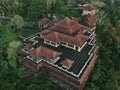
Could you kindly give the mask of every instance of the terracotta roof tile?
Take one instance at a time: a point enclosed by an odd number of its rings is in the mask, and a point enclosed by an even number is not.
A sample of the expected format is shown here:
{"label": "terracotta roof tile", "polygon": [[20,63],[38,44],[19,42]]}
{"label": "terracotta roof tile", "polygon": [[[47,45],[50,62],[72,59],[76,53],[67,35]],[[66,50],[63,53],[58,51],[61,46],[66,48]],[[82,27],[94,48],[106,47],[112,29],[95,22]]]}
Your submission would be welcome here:
{"label": "terracotta roof tile", "polygon": [[80,34],[76,36],[74,41],[75,45],[81,46],[90,38],[88,36],[82,35]]}
{"label": "terracotta roof tile", "polygon": [[77,34],[79,35],[75,36],[72,36],[60,33],[56,32],[53,32],[49,34],[45,36],[44,35],[44,39],[50,40],[51,41],[57,43],[61,41],[65,42],[66,43],[72,44],[73,45],[80,46],[81,47],[89,38],[89,37],[81,34],[81,33],[85,34],[82,32]]}
{"label": "terracotta roof tile", "polygon": [[66,19],[62,20],[55,24],[56,25],[49,29],[52,30],[63,33],[67,34],[71,34],[70,35],[77,31],[79,28],[79,26],[78,21],[75,21],[68,18],[64,18]]}
{"label": "terracotta roof tile", "polygon": [[70,19],[75,21],[79,21],[79,19],[72,16],[71,15]]}
{"label": "terracotta roof tile", "polygon": [[87,27],[81,24],[78,24],[77,26],[77,30],[78,29],[82,31],[87,28]]}
{"label": "terracotta roof tile", "polygon": [[40,20],[39,19],[38,23],[43,24],[45,24],[49,22],[50,20],[48,18],[44,18]]}
{"label": "terracotta roof tile", "polygon": [[64,34],[60,34],[60,40],[66,43],[71,43],[72,44],[74,40],[72,36]]}
{"label": "terracotta roof tile", "polygon": [[85,32],[80,30],[78,33],[79,34],[80,34],[84,35],[85,33]]}
{"label": "terracotta roof tile", "polygon": [[60,19],[62,18],[55,18],[57,19],[53,19],[53,20],[49,22],[49,26],[51,26],[56,25],[54,24],[62,20]]}
{"label": "terracotta roof tile", "polygon": [[89,14],[88,15],[84,15],[82,18],[82,19],[81,23],[91,28],[92,28],[96,25],[94,25],[96,22],[97,18],[96,17]]}
{"label": "terracotta roof tile", "polygon": [[61,55],[62,54],[56,51],[54,51],[45,47],[41,46],[42,47],[39,47],[31,51],[30,50],[30,55],[34,58],[38,58],[42,56],[45,57],[50,60],[54,60],[55,59]]}
{"label": "terracotta roof tile", "polygon": [[60,40],[67,43],[78,46],[82,47],[81,46],[90,38],[88,36],[82,35],[78,35],[74,37],[68,35],[62,34],[60,36]]}
{"label": "terracotta roof tile", "polygon": [[44,39],[46,39],[56,43],[58,43],[60,40],[59,36],[60,34],[56,32],[53,32],[49,34],[44,37]]}
{"label": "terracotta roof tile", "polygon": [[[61,41],[74,45],[82,47],[81,46],[87,41],[88,37],[84,35],[83,36],[84,32],[82,32],[82,31],[87,28],[86,26],[79,24],[77,23],[79,22],[76,23],[76,21],[71,20],[68,18],[65,19],[59,22],[54,26],[53,26],[48,29],[52,31],[52,32],[43,37],[43,38],[51,41],[57,43]],[[77,34],[79,34],[76,36],[72,36],[71,34],[75,33],[74,32]],[[75,22],[76,24],[74,25],[72,25],[69,23],[73,22],[71,23]],[[82,35],[78,35],[80,34],[82,34]],[[80,32],[81,30],[81,33]]]}
{"label": "terracotta roof tile", "polygon": [[32,48],[32,44],[30,43],[26,44],[24,47],[25,49],[29,49]]}
{"label": "terracotta roof tile", "polygon": [[77,22],[73,20],[70,19],[70,18],[66,18],[57,23],[57,25],[68,27],[72,26],[73,24],[77,24]]}
{"label": "terracotta roof tile", "polygon": [[66,66],[68,68],[70,68],[74,62],[75,61],[73,61],[69,59],[67,59],[63,60],[60,64]]}
{"label": "terracotta roof tile", "polygon": [[98,8],[92,4],[88,4],[88,5],[84,7],[84,10],[93,11],[91,10],[96,10]]}
{"label": "terracotta roof tile", "polygon": [[46,35],[52,32],[52,31],[47,29],[48,30],[46,30],[36,33],[44,36]]}
{"label": "terracotta roof tile", "polygon": [[85,26],[77,23],[79,22],[72,20],[68,18],[67,18],[63,20],[62,20],[59,22],[54,25],[56,26],[51,27],[50,30],[51,30],[62,33],[72,35],[73,34],[79,30],[83,30],[87,27]]}
{"label": "terracotta roof tile", "polygon": [[31,51],[30,50],[30,55],[34,58],[39,58],[41,55],[41,47],[39,47],[35,49]]}

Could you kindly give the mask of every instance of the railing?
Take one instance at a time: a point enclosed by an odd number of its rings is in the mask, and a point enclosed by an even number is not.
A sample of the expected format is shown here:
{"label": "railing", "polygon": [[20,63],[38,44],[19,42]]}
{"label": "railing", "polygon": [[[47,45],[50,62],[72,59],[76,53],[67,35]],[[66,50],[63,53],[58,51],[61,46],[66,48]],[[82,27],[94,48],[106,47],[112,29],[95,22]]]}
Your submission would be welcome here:
{"label": "railing", "polygon": [[33,60],[35,59],[29,56],[27,56],[27,60],[28,59],[34,62],[34,63],[38,63],[37,64],[41,62],[42,60],[42,58],[40,58]]}
{"label": "railing", "polygon": [[93,55],[92,53],[90,56],[83,67],[80,71],[80,72],[77,76],[79,79],[79,75],[80,76],[87,65],[88,63],[91,59]]}

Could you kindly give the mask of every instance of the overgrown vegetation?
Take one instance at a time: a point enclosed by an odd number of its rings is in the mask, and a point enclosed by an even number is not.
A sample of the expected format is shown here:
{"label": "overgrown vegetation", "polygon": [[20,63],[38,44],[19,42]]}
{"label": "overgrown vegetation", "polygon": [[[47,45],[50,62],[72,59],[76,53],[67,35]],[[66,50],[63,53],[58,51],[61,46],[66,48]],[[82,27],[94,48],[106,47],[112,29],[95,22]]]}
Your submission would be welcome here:
{"label": "overgrown vegetation", "polygon": [[[1,16],[5,16],[5,18],[9,18],[9,21],[6,23],[0,23],[0,89],[3,90],[30,90],[28,89],[35,90],[39,89],[42,90],[61,90],[61,88],[50,81],[44,71],[40,72],[39,73],[35,78],[33,84],[26,86],[21,80],[21,79],[28,71],[23,66],[20,61],[20,59],[17,55],[17,50],[21,49],[21,45],[20,43],[17,39],[19,33],[21,32],[22,26],[24,26],[24,22],[27,23],[35,21],[38,21],[40,18],[47,17],[48,13],[51,15],[56,14],[54,15],[59,16],[63,18],[65,17],[72,16],[79,17],[81,12],[81,11],[76,10],[72,7],[64,5],[64,0],[0,0],[0,14]],[[85,90],[120,90],[120,16],[120,7],[118,3],[115,2],[118,0],[97,0],[99,1],[105,1],[104,5],[100,8],[106,11],[107,17],[97,24],[97,32],[96,30],[97,36],[97,42],[100,47],[99,52],[98,58],[94,69],[92,73],[86,86]],[[91,2],[96,0],[88,0]],[[30,34],[30,36],[32,32],[31,30]],[[42,76],[44,76],[44,80],[43,78]]]}
{"label": "overgrown vegetation", "polygon": [[120,6],[117,5],[116,0],[112,0],[106,3],[106,4],[102,9],[106,11],[107,17],[99,23],[98,22],[96,31],[97,35],[97,41],[99,46],[100,46],[98,58],[94,69],[90,77],[89,81],[86,86],[86,90],[116,90],[120,90],[120,50],[119,31],[120,31],[119,26],[120,26],[119,21],[120,20],[119,16],[120,12],[118,11],[120,7]]}

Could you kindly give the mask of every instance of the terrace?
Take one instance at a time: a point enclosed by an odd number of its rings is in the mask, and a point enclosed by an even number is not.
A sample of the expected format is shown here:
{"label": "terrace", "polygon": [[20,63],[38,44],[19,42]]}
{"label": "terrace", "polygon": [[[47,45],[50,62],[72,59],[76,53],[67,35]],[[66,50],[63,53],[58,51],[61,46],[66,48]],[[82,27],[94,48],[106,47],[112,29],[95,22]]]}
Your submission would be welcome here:
{"label": "terrace", "polygon": [[[54,66],[59,69],[60,69],[65,72],[66,72],[71,75],[73,75],[70,73],[73,73],[78,79],[80,76],[84,71],[87,66],[87,65],[90,61],[91,60],[93,55],[92,54],[93,51],[95,47],[95,45],[87,43],[82,49],[80,52],[79,52],[75,50],[70,49],[63,46],[60,46],[56,48],[57,47],[53,47],[44,43],[43,39],[39,38],[34,38],[40,42],[34,46],[36,48],[40,46],[43,46],[51,49],[52,50],[63,53],[58,57],[60,57],[59,60],[58,60],[54,63],[46,62],[49,64]],[[62,61],[66,59],[67,58],[74,61],[74,62],[70,68],[68,69],[64,68],[61,64]],[[29,42],[30,39],[26,40]]]}

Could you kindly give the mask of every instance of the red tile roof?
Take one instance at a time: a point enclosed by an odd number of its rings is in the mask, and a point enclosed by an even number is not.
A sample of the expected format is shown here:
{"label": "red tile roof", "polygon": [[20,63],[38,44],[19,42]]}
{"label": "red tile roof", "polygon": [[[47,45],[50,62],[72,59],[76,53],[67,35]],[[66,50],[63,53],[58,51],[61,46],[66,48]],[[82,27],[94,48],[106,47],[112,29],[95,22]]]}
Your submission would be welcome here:
{"label": "red tile roof", "polygon": [[76,18],[72,16],[71,15],[70,19],[75,21],[79,21],[78,18]]}
{"label": "red tile roof", "polygon": [[80,27],[77,21],[72,20],[68,18],[64,18],[66,19],[62,20],[55,24],[55,26],[54,26],[49,30],[52,30],[63,33],[67,34],[71,34],[70,35],[77,31]]}
{"label": "red tile roof", "polygon": [[55,18],[57,19],[52,19],[54,20],[50,21],[49,26],[52,26],[56,23],[62,20],[60,19],[62,18]]}
{"label": "red tile roof", "polygon": [[[78,46],[82,47],[81,46],[88,40],[88,37],[83,35],[85,33],[82,31],[88,27],[85,26],[77,23],[79,22],[75,21],[74,21],[68,18],[67,18],[63,20],[62,20],[56,24],[56,25],[49,28],[49,30],[46,30],[39,33],[40,34],[45,35],[43,38],[51,41],[57,43],[61,41],[63,41],[63,42]],[[79,35],[75,36],[72,36],[70,35],[74,33]],[[82,35],[80,35],[81,33]]]}
{"label": "red tile roof", "polygon": [[56,23],[57,25],[66,27],[70,27],[78,23],[78,22],[75,21],[70,19],[71,18],[66,18],[60,21],[61,22]]}
{"label": "red tile roof", "polygon": [[89,38],[89,37],[84,35],[80,35],[80,34],[74,37],[68,35],[62,34],[60,36],[60,40],[67,43],[74,45],[79,46],[81,47]]}
{"label": "red tile roof", "polygon": [[80,34],[75,37],[73,42],[71,43],[77,46],[81,46],[80,47],[90,38],[88,36],[82,35]]}
{"label": "red tile roof", "polygon": [[79,31],[78,34],[80,34],[84,35],[86,33],[83,31]]}
{"label": "red tile roof", "polygon": [[[60,34],[60,40],[66,43],[71,43],[72,44],[74,40],[74,38],[72,36],[64,34]],[[73,45],[74,45],[74,44],[73,43]]]}
{"label": "red tile roof", "polygon": [[37,22],[40,24],[45,24],[49,22],[50,20],[48,18],[44,18],[40,20]]}
{"label": "red tile roof", "polygon": [[74,62],[75,61],[73,61],[69,59],[67,59],[63,60],[60,64],[66,66],[68,68],[70,68]]}
{"label": "red tile roof", "polygon": [[57,32],[53,32],[49,34],[45,36],[44,35],[44,39],[50,40],[51,41],[57,43],[60,41],[59,35],[61,35]]}
{"label": "red tile roof", "polygon": [[49,27],[49,30],[53,31],[57,30],[55,28],[54,30],[55,26],[56,25]]}
{"label": "red tile roof", "polygon": [[82,31],[87,28],[89,28],[81,24],[78,24],[78,29]]}
{"label": "red tile roof", "polygon": [[88,15],[84,15],[82,18],[82,19],[81,23],[91,28],[92,28],[96,25],[94,25],[96,22],[97,18],[96,17],[89,14]]}
{"label": "red tile roof", "polygon": [[47,29],[46,30],[36,33],[42,35],[44,36],[52,32],[51,30]]}
{"label": "red tile roof", "polygon": [[30,43],[26,44],[24,47],[25,49],[29,49],[32,48],[32,44]]}
{"label": "red tile roof", "polygon": [[31,51],[30,50],[30,55],[34,58],[39,58],[41,55],[41,47],[39,47],[35,49]]}
{"label": "red tile roof", "polygon": [[84,7],[84,10],[93,11],[91,10],[96,10],[98,8],[92,4],[88,4],[88,5]]}
{"label": "red tile roof", "polygon": [[47,58],[48,59],[52,59],[53,60],[60,56],[62,54],[56,51],[54,51],[45,47],[41,46],[42,47],[39,47],[31,51],[30,50],[30,55],[34,58],[38,58],[42,56]]}
{"label": "red tile roof", "polygon": [[82,32],[77,34],[79,35],[73,37],[73,36],[68,35],[56,32],[54,32],[50,33],[43,37],[43,38],[51,41],[57,43],[61,41],[65,42],[66,43],[72,44],[73,45],[80,46],[81,47],[89,38],[89,37],[81,34],[81,33],[85,34],[81,31]]}
{"label": "red tile roof", "polygon": [[50,28],[50,30],[62,33],[71,35],[76,32],[80,30],[83,30],[87,28],[86,26],[79,24],[77,24],[73,26],[69,28],[70,27],[63,27],[56,25]]}
{"label": "red tile roof", "polygon": [[95,39],[91,42],[94,44],[98,41]]}

